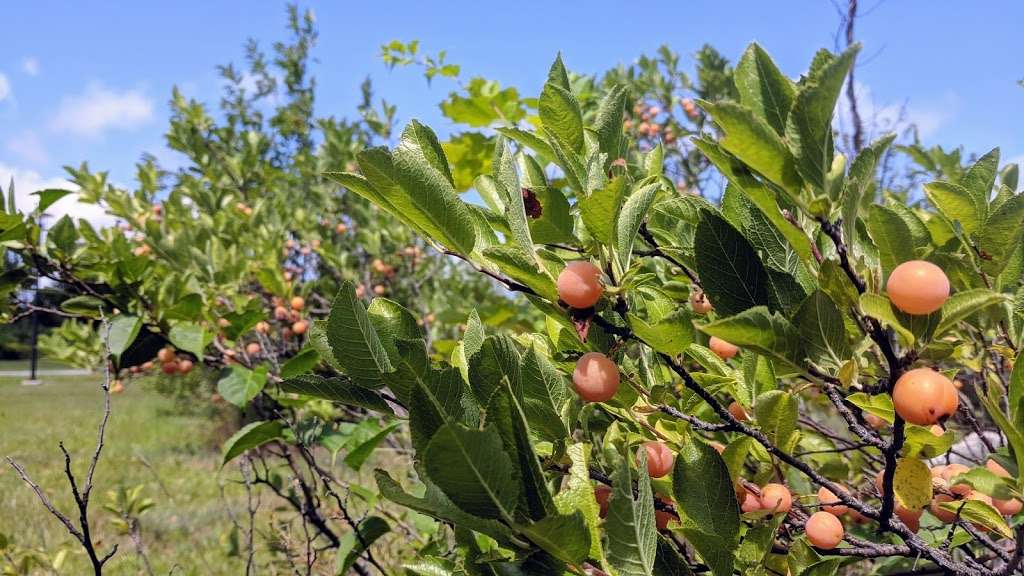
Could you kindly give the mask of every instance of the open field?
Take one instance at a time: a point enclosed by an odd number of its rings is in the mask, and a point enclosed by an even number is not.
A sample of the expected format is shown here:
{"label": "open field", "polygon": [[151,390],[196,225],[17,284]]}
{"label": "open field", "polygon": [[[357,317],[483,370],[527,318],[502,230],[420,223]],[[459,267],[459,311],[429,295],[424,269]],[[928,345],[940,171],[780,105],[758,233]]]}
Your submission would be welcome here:
{"label": "open field", "polygon": [[[116,541],[120,550],[108,566],[110,574],[143,574],[129,537],[116,537],[111,513],[103,509],[109,489],[146,485],[142,494],[155,500],[156,506],[142,515],[142,537],[155,574],[244,574],[244,565],[238,557],[229,555],[232,524],[221,499],[217,471],[219,452],[210,420],[174,411],[173,402],[137,384],[114,398],[105,451],[97,473],[91,515],[103,551]],[[74,460],[76,473],[83,477],[94,443],[96,426],[102,413],[102,397],[97,376],[48,378],[42,386],[23,387],[17,378],[0,378],[0,456],[11,456],[20,462],[66,514],[73,515],[72,501],[63,474],[58,441],[64,441]],[[21,548],[45,549],[51,557],[63,547],[71,549],[61,574],[86,574],[87,559],[60,524],[43,509],[34,494],[5,462],[0,469],[0,531]],[[231,506],[243,507],[238,499]]]}

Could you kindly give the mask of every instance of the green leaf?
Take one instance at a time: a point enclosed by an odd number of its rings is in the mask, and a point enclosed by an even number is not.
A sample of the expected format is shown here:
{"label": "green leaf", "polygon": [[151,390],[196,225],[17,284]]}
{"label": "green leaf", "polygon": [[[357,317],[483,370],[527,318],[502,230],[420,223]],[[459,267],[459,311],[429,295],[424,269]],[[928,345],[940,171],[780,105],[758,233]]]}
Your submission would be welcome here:
{"label": "green leaf", "polygon": [[1019,163],[1012,163],[1004,166],[1000,173],[1000,183],[1012,192],[1016,191],[1019,183]]}
{"label": "green leaf", "polygon": [[786,120],[796,92],[795,86],[791,80],[783,75],[769,55],[756,43],[752,43],[744,53],[736,67],[734,74],[734,80],[740,96],[741,103],[763,118],[781,135],[785,133]]}
{"label": "green leaf", "polygon": [[551,442],[563,440],[569,433],[567,427],[560,414],[571,397],[568,386],[563,375],[552,365],[545,355],[538,353],[534,347],[529,347],[523,356],[520,378],[523,391],[523,408],[531,428],[539,437]]}
{"label": "green leaf", "polygon": [[358,472],[369,457],[380,443],[402,424],[399,420],[391,423],[384,427],[375,434],[350,450],[346,455],[344,461],[349,467]]}
{"label": "green leaf", "polygon": [[280,377],[284,379],[292,378],[299,375],[308,373],[320,363],[320,356],[315,348],[310,347],[304,349],[288,360],[281,366]]}
{"label": "green leaf", "polygon": [[740,162],[726,152],[714,141],[709,138],[694,138],[693,142],[728,180],[731,188],[741,191],[747,198],[786,240],[788,244],[800,257],[805,262],[809,262],[812,257],[811,243],[807,234],[800,228],[785,218],[777,199],[777,193],[752,175]]}
{"label": "green leaf", "polygon": [[859,303],[861,309],[863,313],[879,320],[896,330],[909,344],[913,344],[916,340],[915,334],[906,326],[901,321],[898,315],[899,313],[893,306],[887,297],[877,294],[869,293],[865,293],[860,296]]}
{"label": "green leaf", "polygon": [[1013,532],[1003,517],[992,505],[980,500],[964,500],[940,503],[942,508],[951,512],[960,511],[960,517],[965,521],[981,525],[995,532],[1004,538],[1013,538]]}
{"label": "green leaf", "polygon": [[984,219],[986,207],[985,202],[980,202],[970,191],[959,185],[947,182],[933,182],[922,185],[927,198],[950,223],[959,222],[965,233],[972,234],[978,231]]}
{"label": "green leaf", "polygon": [[190,293],[178,299],[166,312],[165,317],[170,320],[180,320],[191,321],[197,319],[201,315],[203,308],[203,303],[202,296],[197,293]]}
{"label": "green leaf", "polygon": [[468,208],[455,191],[447,161],[434,133],[427,127],[414,120],[403,131],[400,142],[393,154],[394,181],[401,187],[401,194],[392,194],[389,198],[402,217],[413,221],[433,238],[451,249],[466,255],[472,253],[475,242],[475,230]]}
{"label": "green leaf", "polygon": [[892,209],[874,204],[870,206],[866,221],[868,232],[878,249],[883,271],[883,276],[887,277],[897,265],[916,258],[913,239],[911,232],[904,220]]}
{"label": "green leaf", "polygon": [[275,439],[283,438],[283,428],[280,421],[270,420],[253,422],[243,427],[223,444],[221,467],[248,450],[255,448]]}
{"label": "green leaf", "polygon": [[555,155],[554,151],[545,140],[533,132],[513,127],[499,127],[494,130],[506,137],[519,143],[520,144],[529,148],[545,159],[553,159]]}
{"label": "green leaf", "polygon": [[390,527],[387,521],[377,516],[368,516],[359,523],[355,531],[350,531],[342,538],[338,548],[336,570],[336,574],[341,575],[348,574],[352,567],[368,547],[390,531]]}
{"label": "green leaf", "polygon": [[832,118],[838,98],[848,72],[860,48],[860,44],[855,44],[813,73],[797,92],[787,120],[785,135],[796,161],[796,169],[804,180],[819,191],[825,192],[826,177],[832,165],[834,150],[832,131]]}
{"label": "green leaf", "polygon": [[800,573],[800,576],[835,576],[838,572],[841,565],[841,558],[826,558],[818,561],[810,565]]}
{"label": "green leaf", "polygon": [[513,392],[511,382],[495,393],[486,407],[486,413],[489,423],[497,429],[503,440],[506,452],[510,455],[514,466],[516,466],[521,480],[520,501],[517,507],[520,515],[531,521],[539,521],[554,512],[554,504],[545,480],[539,459],[533,448],[530,438],[529,428],[517,394]]}
{"label": "green leaf", "polygon": [[695,267],[705,290],[719,314],[729,316],[756,306],[769,304],[768,288],[768,275],[750,244],[735,228],[719,216],[708,211],[703,211],[695,233],[694,245],[702,248],[697,251]]}
{"label": "green leaf", "polygon": [[932,337],[936,340],[954,328],[956,324],[966,319],[972,315],[990,306],[1001,303],[1006,302],[1006,296],[983,288],[978,288],[955,293],[945,302],[941,310],[941,317]]}
{"label": "green leaf", "polygon": [[266,384],[267,376],[267,369],[264,365],[252,370],[238,365],[234,365],[222,372],[222,376],[217,384],[218,393],[227,401],[239,407],[244,407],[251,400],[262,391]]}
{"label": "green leaf", "polygon": [[[411,436],[417,451],[422,451],[438,429],[446,423],[458,421],[464,413],[464,396],[468,395],[461,373],[455,368],[449,367],[438,371],[430,367],[422,342],[415,346],[399,346],[403,353],[403,361],[399,374],[408,380],[408,400]],[[473,406],[471,399],[465,405]]]}
{"label": "green leaf", "polygon": [[607,552],[609,562],[621,576],[653,576],[657,539],[654,514],[653,494],[646,464],[647,457],[646,450],[638,450],[639,459],[636,469],[637,492],[635,498],[633,492],[634,470],[627,457],[619,455],[612,477],[613,489],[605,522],[605,531],[607,535]]}
{"label": "green leaf", "polygon": [[580,564],[587,556],[591,547],[590,533],[587,529],[583,514],[579,511],[568,514],[557,514],[548,516],[540,520],[521,526],[523,534],[545,551],[561,561],[571,564]]}
{"label": "green leaf", "polygon": [[[1007,400],[1010,411],[1012,422],[1017,423],[1021,423],[1024,419],[1024,415],[1021,411],[1024,406],[1021,401],[1024,396],[1024,360],[1015,362],[1011,373],[1008,387]],[[1020,469],[1024,472],[1024,466]]]}
{"label": "green leaf", "polygon": [[[988,396],[981,396],[981,400],[989,415],[1006,437],[1014,455],[1019,470],[1024,470],[1024,433],[1021,428],[1017,426],[1007,418],[1000,408],[999,402]],[[1020,402],[1018,401],[1018,412]]]}
{"label": "green leaf", "polygon": [[192,323],[179,323],[172,327],[168,335],[171,342],[178,349],[183,350],[192,354],[201,361],[207,342],[205,330],[202,326]]}
{"label": "green leaf", "polygon": [[380,341],[384,346],[392,365],[399,359],[395,341],[400,339],[409,340],[414,340],[422,337],[422,331],[411,311],[394,301],[389,299],[379,297],[374,299],[366,310],[367,315]]}
{"label": "green leaf", "polygon": [[[880,137],[859,152],[851,164],[846,183],[842,192],[841,199],[842,232],[844,237],[851,240],[857,238],[856,227],[863,200],[866,195],[874,193],[877,164],[896,137],[896,133],[890,133]],[[850,249],[855,248],[854,243],[850,242]]]}
{"label": "green leaf", "polygon": [[987,204],[996,180],[1000,156],[1000,148],[994,148],[980,158],[971,166],[967,170],[961,178],[959,184],[967,190],[978,204],[986,208],[981,214],[983,220],[987,215]]}
{"label": "green leaf", "polygon": [[583,153],[584,141],[582,115],[579,104],[570,90],[549,82],[544,86],[538,102],[538,110],[543,127],[563,146],[568,149],[579,153]]}
{"label": "green leaf", "polygon": [[579,200],[578,205],[583,222],[590,234],[600,243],[611,246],[614,242],[619,212],[628,191],[624,177],[616,177],[609,181],[605,187],[595,190],[588,196]]}
{"label": "green leaf", "polygon": [[660,187],[660,183],[654,183],[633,191],[625,201],[617,217],[615,229],[615,240],[613,244],[620,273],[628,271],[634,242],[638,231],[648,212]]}
{"label": "green leaf", "polygon": [[778,390],[772,390],[759,395],[755,402],[755,417],[759,426],[776,445],[786,447],[796,429],[797,417],[797,399],[791,394]]}
{"label": "green leaf", "polygon": [[451,93],[448,99],[441,102],[440,106],[443,114],[457,124],[465,124],[477,128],[487,127],[495,123],[516,123],[525,116],[525,110],[517,89],[512,86],[501,90],[499,82],[478,77],[474,77],[468,82],[463,93]]}
{"label": "green leaf", "polygon": [[605,169],[614,160],[620,157],[621,151],[622,130],[624,110],[627,97],[627,91],[624,87],[616,85],[609,90],[601,101],[594,119],[594,129],[597,134],[600,151],[607,155]]}
{"label": "green leaf", "polygon": [[742,348],[748,349],[795,367],[801,366],[806,355],[800,336],[796,328],[784,317],[778,313],[770,313],[766,306],[756,306],[733,316],[725,317],[700,327],[703,332],[722,339]]}
{"label": "green leaf", "polygon": [[926,463],[915,458],[902,458],[897,461],[893,482],[893,489],[898,502],[911,509],[921,509],[930,503],[932,498],[932,479],[930,470]]}
{"label": "green leaf", "polygon": [[595,497],[594,488],[589,476],[590,445],[583,443],[573,443],[566,448],[566,454],[571,462],[566,481],[562,488],[554,498],[554,503],[558,511],[563,514],[567,514],[577,511],[582,514],[589,534],[590,548],[589,554],[590,558],[603,559],[604,553],[602,547],[599,512],[600,509]]}
{"label": "green leaf", "polygon": [[794,157],[782,139],[765,119],[758,116],[750,109],[733,102],[725,101],[714,103],[701,101],[700,106],[711,115],[712,119],[723,133],[718,142],[721,147],[771,182],[793,194],[797,194],[802,187],[802,179],[798,173]]}
{"label": "green leaf", "polygon": [[1014,498],[1011,480],[997,475],[985,467],[971,468],[968,472],[960,474],[951,479],[950,485],[955,485],[963,483],[968,485],[982,493],[997,499],[1006,500]]}
{"label": "green leaf", "polygon": [[579,243],[574,234],[574,223],[569,202],[561,191],[556,188],[542,186],[530,188],[541,206],[541,217],[529,219],[529,228],[531,236],[534,242],[540,244],[554,244],[563,243],[574,244]]}
{"label": "green leaf", "polygon": [[916,426],[908,424],[905,429],[906,440],[904,445],[903,454],[908,457],[935,458],[947,453],[955,440],[955,434],[951,431],[945,431],[941,436],[936,436],[929,427]]}
{"label": "green leaf", "polygon": [[43,213],[56,202],[68,195],[74,194],[74,192],[70,190],[52,188],[48,189],[44,189],[31,193],[39,197],[39,201],[35,210],[38,213]]}
{"label": "green leaf", "polygon": [[430,235],[421,228],[410,221],[391,200],[398,191],[397,187],[392,180],[394,176],[390,155],[386,149],[378,148],[364,151],[360,158],[360,166],[365,172],[369,167],[371,158],[380,158],[383,154],[387,159],[387,175],[389,187],[384,190],[380,190],[365,177],[361,175],[346,172],[328,171],[323,173],[325,177],[378,206],[390,214],[413,225],[421,234]]}
{"label": "green leaf", "polygon": [[386,350],[370,320],[362,300],[356,297],[354,284],[346,280],[342,285],[332,305],[326,326],[327,341],[333,356],[346,374],[362,385],[373,388],[381,387],[384,383],[383,374],[394,370]]}
{"label": "green leaf", "polygon": [[387,403],[377,392],[361,385],[350,378],[340,377],[325,378],[314,374],[303,374],[286,379],[280,383],[280,389],[284,392],[300,394],[353,406],[357,406],[389,414],[393,412]]}
{"label": "green leaf", "polygon": [[72,220],[68,215],[63,215],[47,232],[45,241],[56,249],[58,257],[67,257],[71,255],[74,250],[77,239],[77,232],[74,224]]}
{"label": "green leaf", "polygon": [[636,335],[655,350],[673,356],[683,353],[695,339],[695,331],[693,323],[693,316],[690,310],[685,308],[681,308],[652,324],[647,323],[641,316],[630,313],[628,317],[630,326]]}
{"label": "green leaf", "polygon": [[495,265],[506,276],[531,288],[552,302],[556,302],[558,298],[556,286],[551,277],[538,267],[536,261],[517,247],[504,245],[486,248],[483,253],[484,257]]}
{"label": "green leaf", "polygon": [[493,144],[492,139],[478,132],[463,132],[463,133],[451,136],[448,141],[442,143],[442,148],[451,164],[455,190],[461,193],[467,191],[473,186],[476,177],[491,170],[492,156],[491,152]]}
{"label": "green leaf", "polygon": [[548,129],[544,128],[544,132],[549,145],[553,152],[556,163],[562,170],[565,178],[571,188],[577,191],[577,196],[587,196],[591,189],[589,185],[588,174],[581,155],[564,144],[553,135]]}
{"label": "green leaf", "polygon": [[409,494],[383,470],[377,469],[374,474],[381,496],[403,507],[428,515],[456,526],[460,526],[492,537],[502,542],[507,542],[511,534],[510,528],[497,521],[490,520],[467,514],[454,505],[435,484],[425,481],[426,487],[423,497],[416,497]]}
{"label": "green leaf", "polygon": [[852,352],[846,339],[846,330],[842,314],[829,296],[821,290],[816,290],[804,302],[798,310],[793,321],[802,339],[809,357],[817,364],[838,370],[846,360],[852,358]]}
{"label": "green leaf", "polygon": [[106,310],[106,304],[101,300],[93,296],[85,295],[71,297],[60,304],[60,309],[71,314],[97,319],[101,318],[101,312]]}
{"label": "green leaf", "polygon": [[1019,194],[1008,199],[988,217],[983,228],[979,232],[977,236],[977,246],[980,256],[982,269],[985,273],[996,276],[1005,268],[1009,261],[1010,256],[1021,242],[1022,234],[1024,234],[1024,194]]}
{"label": "green leaf", "polygon": [[686,442],[677,455],[673,477],[673,491],[681,517],[684,535],[703,557],[715,576],[727,576],[732,573],[737,539],[740,525],[740,511],[736,500],[734,488],[727,466],[719,454],[711,447],[701,442]]}
{"label": "green leaf", "polygon": [[846,400],[865,411],[875,415],[883,419],[890,424],[895,420],[895,413],[892,398],[887,394],[869,395],[863,392],[858,392],[847,396]]}
{"label": "green leaf", "polygon": [[459,423],[444,424],[430,440],[423,455],[423,459],[429,476],[453,503],[468,514],[490,519],[501,519],[508,523],[513,523],[520,489],[519,478],[509,456],[504,450],[501,437],[493,426],[480,430],[469,429]]}
{"label": "green leaf", "polygon": [[658,536],[655,564],[653,573],[659,576],[693,576],[693,573],[686,560],[678,551],[675,544],[663,536]]}
{"label": "green leaf", "polygon": [[107,337],[108,340],[107,345],[112,356],[117,360],[128,349],[135,340],[139,333],[142,326],[142,322],[141,318],[134,316],[121,314],[117,316],[110,322]]}

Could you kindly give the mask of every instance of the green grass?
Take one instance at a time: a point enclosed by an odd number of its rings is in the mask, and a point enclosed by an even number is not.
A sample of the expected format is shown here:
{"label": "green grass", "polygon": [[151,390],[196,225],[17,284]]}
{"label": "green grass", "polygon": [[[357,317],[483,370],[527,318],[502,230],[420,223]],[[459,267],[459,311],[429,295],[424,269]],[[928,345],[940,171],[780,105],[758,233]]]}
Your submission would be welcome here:
{"label": "green grass", "polygon": [[[105,450],[97,470],[90,513],[95,538],[103,552],[116,542],[120,549],[105,571],[113,575],[142,573],[129,537],[119,535],[110,521],[114,516],[103,508],[109,489],[145,484],[144,495],[156,500],[156,506],[142,515],[142,537],[156,574],[212,574],[244,574],[244,564],[236,557],[229,557],[227,539],[232,527],[227,504],[221,497],[217,474],[220,440],[210,419],[176,413],[173,402],[140,385],[131,385],[123,395],[114,397]],[[61,510],[73,518],[77,517],[64,475],[58,441],[63,441],[74,459],[74,469],[80,481],[84,478],[102,411],[102,398],[98,376],[47,378],[42,386],[22,387],[19,378],[0,378],[0,457],[11,456],[21,463]],[[39,549],[51,556],[63,548],[70,550],[61,574],[90,574],[86,557],[61,524],[46,512],[31,489],[20,480],[6,461],[0,461],[0,532],[21,549]],[[229,485],[230,507],[243,512],[242,493]]]}
{"label": "green grass", "polygon": [[[0,371],[15,370],[30,370],[30,360],[0,360]],[[57,361],[46,359],[39,359],[37,366],[39,370],[62,369],[68,369],[72,367]]]}

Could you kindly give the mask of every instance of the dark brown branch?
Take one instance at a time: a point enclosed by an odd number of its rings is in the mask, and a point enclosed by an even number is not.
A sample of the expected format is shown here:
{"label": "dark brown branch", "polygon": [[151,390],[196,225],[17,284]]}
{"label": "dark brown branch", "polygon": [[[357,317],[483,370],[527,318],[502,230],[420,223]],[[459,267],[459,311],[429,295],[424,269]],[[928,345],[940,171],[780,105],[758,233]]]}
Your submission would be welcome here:
{"label": "dark brown branch", "polygon": [[72,460],[62,441],[58,443],[64,458],[64,469],[78,512],[78,526],[76,527],[66,515],[58,511],[39,486],[32,480],[23,467],[14,461],[11,457],[6,457],[9,463],[36,494],[45,508],[64,525],[67,530],[81,545],[89,558],[95,576],[101,576],[104,564],[111,559],[118,549],[116,543],[102,558],[98,553],[92,540],[88,511],[90,495],[93,487],[93,477],[104,446],[105,433],[111,410],[110,393],[111,376],[109,359],[111,355],[109,344],[109,336],[110,324],[103,318],[103,341],[106,348],[105,373],[102,389],[104,394],[104,413],[98,430],[96,446],[88,469],[85,485],[80,489],[72,468]]}
{"label": "dark brown branch", "polygon": [[[858,109],[858,104],[855,91],[855,82],[854,78],[856,57],[854,57],[854,62],[851,64],[847,84],[847,96],[849,101],[851,118],[853,125],[853,143],[855,152],[860,152],[863,147],[863,127],[861,118]],[[846,44],[848,47],[855,43],[854,29],[857,16],[858,6],[858,0],[848,0],[848,10],[845,20],[846,27],[845,32]]]}

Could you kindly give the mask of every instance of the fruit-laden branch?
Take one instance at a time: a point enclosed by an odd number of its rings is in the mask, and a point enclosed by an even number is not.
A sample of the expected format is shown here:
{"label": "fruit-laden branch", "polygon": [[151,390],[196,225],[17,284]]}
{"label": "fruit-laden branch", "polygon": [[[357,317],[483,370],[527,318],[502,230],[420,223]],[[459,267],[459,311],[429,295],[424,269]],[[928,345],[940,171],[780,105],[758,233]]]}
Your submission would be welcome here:
{"label": "fruit-laden branch", "polygon": [[[885,461],[883,476],[882,503],[879,520],[880,528],[888,525],[894,512],[895,502],[893,483],[898,455],[902,449],[905,439],[905,423],[902,417],[897,413],[894,418],[892,439],[883,450]],[[902,358],[897,356],[890,337],[877,320],[869,316],[864,316],[863,320],[869,336],[880,349],[888,365],[888,377],[885,391],[892,395],[896,382],[906,369],[916,358],[916,354],[912,349]],[[819,217],[818,221],[822,231],[832,240],[840,259],[840,266],[862,295],[866,290],[866,283],[853,268],[849,258],[849,249],[842,236],[842,221],[838,220],[833,224],[823,217]]]}
{"label": "fruit-laden branch", "polygon": [[80,488],[71,467],[72,459],[61,440],[59,447],[64,456],[65,472],[78,512],[78,527],[74,525],[70,519],[56,508],[38,484],[34,482],[22,466],[9,456],[6,459],[26,484],[33,489],[43,506],[64,525],[68,532],[77,540],[87,553],[95,575],[100,576],[106,563],[114,556],[118,548],[116,544],[103,556],[99,555],[92,540],[88,511],[90,498],[94,484],[94,475],[104,447],[106,428],[109,421],[111,410],[110,388],[111,384],[110,364],[111,350],[109,344],[110,323],[103,318],[102,338],[106,351],[104,380],[101,386],[104,396],[104,412],[98,429],[96,444],[85,479],[84,485]]}
{"label": "fruit-laden branch", "polygon": [[[831,491],[838,500],[866,517],[878,521],[880,530],[894,533],[904,540],[905,546],[895,545],[882,551],[874,547],[855,546],[834,553],[841,555],[860,556],[857,552],[863,552],[870,557],[881,557],[889,555],[924,556],[942,568],[958,575],[967,576],[990,576],[991,571],[955,561],[949,552],[930,546],[894,515],[892,479],[895,469],[895,460],[903,444],[903,421],[897,414],[895,428],[900,429],[891,442],[883,443],[886,465],[882,510],[876,509],[843,490],[840,486],[820,474],[809,465],[778,447],[760,430],[749,427],[735,417],[710,393],[694,380],[687,370],[670,355],[658,352],[658,356],[674,372],[683,379],[684,385],[709,405],[723,424],[709,423],[666,406],[657,406],[658,410],[670,416],[685,416],[681,419],[698,429],[709,431],[734,431],[752,438],[764,447],[767,452],[802,473],[814,483]],[[897,357],[890,338],[873,318],[863,317],[869,328],[869,334],[882,351],[890,368],[885,388],[890,392],[903,371],[915,358],[912,352],[901,358]],[[821,220],[822,228],[836,242],[844,270],[862,293],[867,286],[850,265],[838,226]],[[593,321],[607,332],[624,340],[632,338],[654,350],[651,346],[625,326],[619,326],[598,315],[593,315]],[[532,289],[480,267],[461,254],[446,250],[445,254],[467,261],[477,270],[504,284],[509,290],[537,294]],[[848,410],[837,390],[830,398],[841,412]],[[623,305],[615,306],[615,311],[625,319],[626,311]],[[866,437],[878,439],[876,435],[867,432]],[[825,379],[826,385],[834,385],[829,379]]]}

